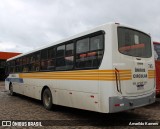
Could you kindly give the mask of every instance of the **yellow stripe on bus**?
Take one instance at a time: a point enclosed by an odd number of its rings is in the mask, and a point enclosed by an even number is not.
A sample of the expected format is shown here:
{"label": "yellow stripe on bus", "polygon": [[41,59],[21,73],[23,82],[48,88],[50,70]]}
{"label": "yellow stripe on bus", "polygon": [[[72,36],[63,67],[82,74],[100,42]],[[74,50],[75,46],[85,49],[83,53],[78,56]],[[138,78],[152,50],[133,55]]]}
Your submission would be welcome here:
{"label": "yellow stripe on bus", "polygon": [[[65,71],[53,72],[43,72],[29,73],[25,73],[19,74],[19,77],[22,78],[40,79],[50,79],[67,80],[103,80],[107,81],[112,80],[116,80],[115,71],[116,70],[80,70],[82,71],[78,70],[80,71],[67,71],[63,72]],[[130,80],[132,79],[131,70],[120,70],[119,73],[120,77],[117,79],[124,80]]]}
{"label": "yellow stripe on bus", "polygon": [[148,78],[155,78],[156,76],[156,74],[155,70],[148,70]]}

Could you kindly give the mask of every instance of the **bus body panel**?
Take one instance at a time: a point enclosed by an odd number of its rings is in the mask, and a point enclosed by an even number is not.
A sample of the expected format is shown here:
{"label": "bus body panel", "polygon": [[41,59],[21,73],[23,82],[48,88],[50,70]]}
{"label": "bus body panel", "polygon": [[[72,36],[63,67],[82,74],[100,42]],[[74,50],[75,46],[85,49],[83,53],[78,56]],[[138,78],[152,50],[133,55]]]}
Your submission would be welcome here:
{"label": "bus body panel", "polygon": [[[155,75],[154,74],[155,68],[154,66],[153,55],[149,58],[141,58],[125,55],[121,53],[120,52],[118,48],[118,34],[117,30],[118,24],[117,27],[113,28],[113,35],[116,35],[117,37],[113,39],[112,43],[113,43],[112,49],[112,53],[113,57],[112,56],[113,69],[115,69],[116,78],[114,82],[114,84],[116,91],[115,90],[116,95],[111,97],[109,97],[109,111],[110,113],[114,112],[118,112],[124,110],[132,109],[138,107],[150,104],[154,102],[155,102],[155,83],[154,79]],[[139,77],[139,75],[144,75],[144,77]],[[153,52],[153,48],[152,46],[152,50]],[[140,84],[140,89],[139,87]]]}
{"label": "bus body panel", "polygon": [[118,96],[113,97],[109,97],[109,112],[112,113],[123,111],[137,108],[138,107],[144,106],[150,104],[154,103],[155,101],[155,92],[151,92],[151,93],[142,96],[136,97],[116,97]]}
{"label": "bus body panel", "polygon": [[[134,57],[128,56],[121,54],[118,50],[117,30],[118,24],[110,24],[108,25],[104,25],[91,30],[72,37],[73,39],[78,37],[82,37],[85,35],[99,31],[104,31],[105,35],[104,36],[105,40],[103,57],[99,68],[97,69],[78,70],[60,71],[41,72],[10,74],[6,81],[6,89],[9,89],[9,83],[13,83],[13,88],[15,92],[34,98],[41,100],[42,91],[45,86],[51,90],[53,104],[61,105],[71,107],[99,112],[106,113],[110,113],[122,111],[131,109],[145,105],[153,103],[155,101],[154,90],[154,76],[149,80],[148,78],[142,79],[133,79],[133,75],[135,72],[135,67],[138,67],[136,63],[143,63],[144,64],[142,68],[145,68],[145,74],[148,74],[148,70],[154,70],[154,66],[149,69],[148,64],[154,65],[152,58],[146,59],[141,59],[141,61],[137,61]],[[147,81],[146,87],[140,91],[138,91],[136,86],[133,86],[134,82],[139,82],[142,81]],[[70,39],[59,41],[62,42],[70,41]],[[38,51],[42,49],[38,49]],[[116,105],[121,104],[118,106]],[[13,59],[13,58],[8,61]]]}
{"label": "bus body panel", "polygon": [[[118,83],[116,85],[120,86],[119,87],[120,93],[124,96],[132,96],[141,95],[147,93],[149,93],[153,91],[155,87],[154,77],[154,69],[155,71],[154,63],[154,59],[153,55],[149,58],[147,58],[135,57],[122,54],[118,49],[118,38],[114,38],[116,39],[116,41],[112,43],[114,43],[112,51],[114,56],[113,59],[113,65],[115,70],[116,68],[117,75],[117,79]],[[115,35],[117,35],[117,29],[115,29]],[[151,74],[153,75],[150,79]],[[125,77],[127,79],[124,81]],[[153,49],[153,47],[150,48]],[[123,70],[125,71],[120,71]],[[151,70],[151,73],[150,72]]]}
{"label": "bus body panel", "polygon": [[[59,81],[51,80],[35,79],[27,79],[31,82],[27,83],[25,83],[26,82],[24,78],[24,83],[20,86],[23,87],[23,91],[21,91],[21,93],[16,89],[15,89],[17,93],[23,94],[27,96],[41,100],[41,92],[43,87],[46,86],[50,89],[53,96],[53,104],[66,106],[71,107],[73,107],[86,110],[99,111],[99,101],[98,96],[97,89],[98,85],[94,86],[95,84],[95,81],[90,83],[87,82],[89,81],[82,81],[84,80],[78,81],[72,81],[72,85],[70,82],[70,80],[61,80],[61,83],[57,83],[57,87],[55,84]],[[19,85],[15,84],[14,83],[14,87],[16,87]],[[65,88],[63,85],[63,84],[67,84]],[[86,91],[82,90],[82,87],[84,89],[85,86],[85,90]],[[96,90],[94,91],[93,92],[94,87],[95,87]],[[75,87],[76,88],[71,88],[71,87]],[[81,88],[79,88],[80,86]],[[86,88],[87,87],[89,88]]]}

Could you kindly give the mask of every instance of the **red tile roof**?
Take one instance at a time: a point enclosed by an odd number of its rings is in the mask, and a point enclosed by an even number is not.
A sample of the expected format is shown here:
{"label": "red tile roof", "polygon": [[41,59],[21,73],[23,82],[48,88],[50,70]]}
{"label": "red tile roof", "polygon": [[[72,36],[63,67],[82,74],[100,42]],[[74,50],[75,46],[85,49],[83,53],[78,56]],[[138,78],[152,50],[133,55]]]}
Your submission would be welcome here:
{"label": "red tile roof", "polygon": [[5,59],[5,60],[18,55],[22,53],[9,52],[0,52],[0,59]]}

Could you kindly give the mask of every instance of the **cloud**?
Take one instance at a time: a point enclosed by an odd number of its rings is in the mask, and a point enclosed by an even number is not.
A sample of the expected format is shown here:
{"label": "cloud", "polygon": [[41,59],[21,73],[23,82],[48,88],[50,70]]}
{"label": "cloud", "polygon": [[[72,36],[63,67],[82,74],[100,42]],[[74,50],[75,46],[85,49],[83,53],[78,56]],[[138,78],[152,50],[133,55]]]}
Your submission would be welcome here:
{"label": "cloud", "polygon": [[160,10],[159,6],[160,4],[160,0],[154,0],[154,2],[150,0],[146,1],[147,0],[129,0],[131,1],[125,0],[118,1],[116,0],[80,0],[44,0],[15,0],[12,2],[9,0],[0,0],[0,47],[1,45],[0,51],[10,51],[25,52],[42,46],[75,34],[104,23],[113,21],[127,24],[134,26],[147,32],[152,34],[154,40],[160,41],[160,16],[159,14]]}

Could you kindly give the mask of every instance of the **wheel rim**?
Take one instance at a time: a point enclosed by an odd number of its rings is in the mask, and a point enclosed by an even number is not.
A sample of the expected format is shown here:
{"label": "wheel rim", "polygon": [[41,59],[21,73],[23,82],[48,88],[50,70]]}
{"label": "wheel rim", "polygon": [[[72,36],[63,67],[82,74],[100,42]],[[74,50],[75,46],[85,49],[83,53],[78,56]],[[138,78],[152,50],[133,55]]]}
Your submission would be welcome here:
{"label": "wheel rim", "polygon": [[45,93],[44,96],[44,102],[46,106],[49,106],[50,104],[51,98],[49,94]]}
{"label": "wheel rim", "polygon": [[13,95],[13,86],[11,84],[10,89],[10,94]]}

